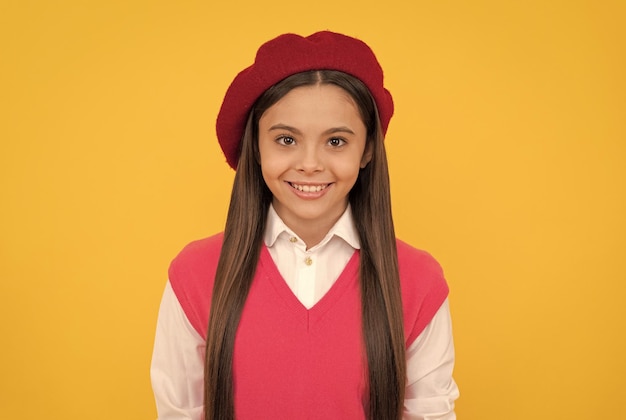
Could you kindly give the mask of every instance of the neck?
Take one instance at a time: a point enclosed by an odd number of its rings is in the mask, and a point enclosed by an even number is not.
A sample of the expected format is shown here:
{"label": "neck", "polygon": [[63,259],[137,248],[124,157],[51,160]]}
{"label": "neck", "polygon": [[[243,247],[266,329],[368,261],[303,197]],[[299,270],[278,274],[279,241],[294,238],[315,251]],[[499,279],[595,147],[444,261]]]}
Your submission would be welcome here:
{"label": "neck", "polygon": [[346,206],[335,214],[330,214],[326,217],[311,219],[305,219],[290,217],[290,214],[281,214],[280,206],[274,206],[276,212],[281,219],[306,245],[307,249],[311,248],[320,243],[345,212],[347,205],[346,201]]}
{"label": "neck", "polygon": [[303,226],[299,226],[299,229],[292,229],[296,235],[302,239],[306,245],[307,250],[320,243],[326,235],[334,223],[329,226],[323,227],[316,223],[312,223],[309,225]]}

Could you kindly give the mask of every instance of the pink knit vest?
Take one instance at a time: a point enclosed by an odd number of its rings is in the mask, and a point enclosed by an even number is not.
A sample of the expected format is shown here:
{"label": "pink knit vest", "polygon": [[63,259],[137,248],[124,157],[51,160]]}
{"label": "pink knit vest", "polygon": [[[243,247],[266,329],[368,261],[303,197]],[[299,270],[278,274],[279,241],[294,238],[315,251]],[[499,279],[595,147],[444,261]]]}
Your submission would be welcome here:
{"label": "pink knit vest", "polygon": [[[308,310],[300,303],[281,276],[266,247],[263,247],[253,283],[245,305],[236,338],[234,357],[235,410],[237,419],[364,419],[368,393],[366,357],[363,350],[361,328],[361,312],[358,277],[359,255],[357,250],[333,286],[317,304]],[[397,241],[403,304],[405,335],[407,346],[413,342],[430,321],[448,295],[448,288],[439,265],[430,255]],[[189,321],[202,337],[206,338],[213,282],[223,236],[220,234],[188,245],[171,264],[169,274],[171,285]]]}

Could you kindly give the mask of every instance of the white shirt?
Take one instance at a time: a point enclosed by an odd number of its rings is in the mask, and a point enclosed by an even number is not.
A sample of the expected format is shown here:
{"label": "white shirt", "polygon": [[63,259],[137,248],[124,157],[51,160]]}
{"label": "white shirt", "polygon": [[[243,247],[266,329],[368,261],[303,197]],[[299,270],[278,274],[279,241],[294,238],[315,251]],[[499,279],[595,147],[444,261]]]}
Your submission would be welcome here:
{"label": "white shirt", "polygon": [[[165,289],[159,311],[151,369],[152,384],[155,396],[159,420],[201,419],[203,406],[203,377],[205,341],[191,325],[168,282]],[[306,308],[312,308],[332,286],[341,273],[355,250],[361,247],[349,207],[320,243],[307,250],[303,241],[285,225],[272,207],[270,206],[264,239],[266,245],[281,274],[294,294]],[[403,420],[455,420],[454,403],[459,394],[457,386],[452,377],[454,362],[454,349],[448,300],[446,299],[427,327],[407,349],[407,382]]]}

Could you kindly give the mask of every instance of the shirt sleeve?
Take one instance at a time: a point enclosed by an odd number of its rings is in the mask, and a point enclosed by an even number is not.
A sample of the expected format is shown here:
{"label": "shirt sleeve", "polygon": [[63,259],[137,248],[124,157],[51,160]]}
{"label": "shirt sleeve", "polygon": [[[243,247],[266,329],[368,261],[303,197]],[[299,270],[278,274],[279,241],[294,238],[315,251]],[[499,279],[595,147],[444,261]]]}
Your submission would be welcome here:
{"label": "shirt sleeve", "polygon": [[454,404],[459,395],[458,388],[452,376],[455,357],[450,313],[448,299],[446,299],[431,321],[424,330],[407,349],[407,385],[405,393],[403,420],[455,420]]}
{"label": "shirt sleeve", "polygon": [[171,285],[168,281],[163,295],[158,316],[151,367],[151,380],[157,408],[158,420],[201,420],[203,413],[203,381],[205,342],[188,320],[172,289]]}

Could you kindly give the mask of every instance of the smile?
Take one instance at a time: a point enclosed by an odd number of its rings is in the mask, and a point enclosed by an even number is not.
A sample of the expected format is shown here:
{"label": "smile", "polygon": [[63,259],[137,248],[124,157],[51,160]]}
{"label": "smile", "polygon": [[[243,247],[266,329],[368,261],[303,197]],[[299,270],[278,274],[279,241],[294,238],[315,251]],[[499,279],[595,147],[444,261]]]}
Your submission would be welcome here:
{"label": "smile", "polygon": [[303,185],[297,184],[289,182],[289,185],[293,188],[298,190],[302,192],[319,192],[323,190],[329,186],[331,184],[310,185],[311,184]]}

